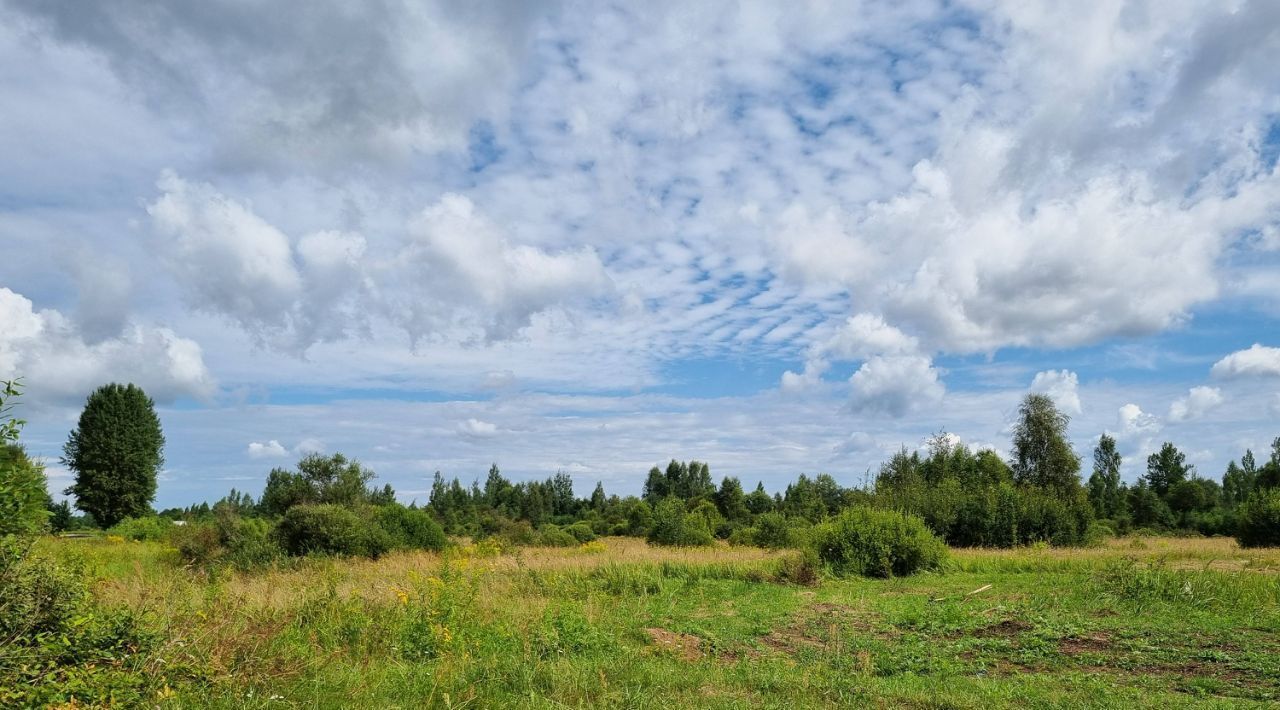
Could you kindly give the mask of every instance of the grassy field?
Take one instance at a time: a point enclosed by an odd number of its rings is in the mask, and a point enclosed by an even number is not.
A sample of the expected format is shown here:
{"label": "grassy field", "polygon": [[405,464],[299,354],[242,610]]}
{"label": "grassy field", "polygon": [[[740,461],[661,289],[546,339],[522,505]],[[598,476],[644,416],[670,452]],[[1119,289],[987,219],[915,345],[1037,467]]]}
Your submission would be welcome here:
{"label": "grassy field", "polygon": [[634,539],[611,538],[576,549],[524,549],[506,553],[480,544],[441,554],[399,554],[375,561],[307,560],[285,569],[210,577],[178,568],[175,552],[161,545],[103,540],[46,540],[44,549],[84,560],[98,580],[96,593],[106,605],[125,605],[142,614],[157,636],[157,649],[140,669],[161,707],[780,707],[1263,707],[1280,701],[1280,550],[1241,550],[1229,539],[1124,538],[1093,549],[955,550],[945,572],[891,580],[827,579],[814,588],[775,583],[775,573],[786,554],[746,548],[658,549]]}

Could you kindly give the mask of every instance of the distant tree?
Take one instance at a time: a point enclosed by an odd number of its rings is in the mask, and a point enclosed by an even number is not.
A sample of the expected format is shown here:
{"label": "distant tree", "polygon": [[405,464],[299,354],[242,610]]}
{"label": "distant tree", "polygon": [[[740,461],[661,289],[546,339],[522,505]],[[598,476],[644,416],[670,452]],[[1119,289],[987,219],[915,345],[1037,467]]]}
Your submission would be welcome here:
{"label": "distant tree", "polygon": [[555,515],[568,515],[573,513],[576,506],[572,477],[563,471],[558,471],[551,480],[550,485],[552,491],[553,509]]}
{"label": "distant tree", "polygon": [[643,499],[651,506],[665,499],[672,491],[667,478],[659,468],[655,466],[650,469],[644,484],[643,491]]}
{"label": "distant tree", "polygon": [[1133,525],[1140,528],[1166,528],[1172,526],[1174,522],[1173,516],[1167,504],[1149,485],[1146,479],[1142,477],[1137,484],[1128,489],[1128,502]]}
{"label": "distant tree", "polygon": [[1245,502],[1249,497],[1255,486],[1256,471],[1252,474],[1232,460],[1228,465],[1222,480],[1223,502],[1226,507],[1233,508]]}
{"label": "distant tree", "polygon": [[1042,394],[1027,394],[1019,408],[1019,420],[1015,426],[1012,443],[1013,455],[1012,469],[1015,482],[1054,489],[1064,492],[1073,492],[1079,488],[1079,460],[1067,439],[1068,416],[1059,411],[1051,398]]}
{"label": "distant tree", "polygon": [[607,505],[607,497],[602,482],[597,483],[591,495],[589,503],[590,509],[599,512],[604,511]]}
{"label": "distant tree", "polygon": [[1259,468],[1256,478],[1256,487],[1263,489],[1280,488],[1280,436],[1272,441],[1272,448],[1268,462]]}
{"label": "distant tree", "polygon": [[75,473],[75,483],[65,491],[76,498],[76,507],[91,514],[102,527],[110,527],[124,519],[149,514],[155,496],[157,475],[164,463],[163,450],[165,441],[153,401],[137,386],[112,383],[101,387],[89,396],[76,428],[72,431],[64,447],[63,463]]}
{"label": "distant tree", "polygon": [[49,525],[51,532],[58,533],[72,529],[76,522],[75,518],[68,500],[63,500],[49,507]]}
{"label": "distant tree", "polygon": [[740,482],[736,477],[725,477],[715,495],[715,504],[722,516],[729,521],[737,522],[747,519],[750,513],[746,504],[746,498]]}
{"label": "distant tree", "polygon": [[1145,475],[1145,480],[1153,492],[1163,500],[1167,497],[1171,488],[1177,484],[1187,479],[1195,469],[1185,463],[1185,454],[1180,451],[1170,442],[1165,442],[1159,451],[1150,455],[1147,461],[1147,471]]}
{"label": "distant tree", "polygon": [[339,453],[329,456],[313,453],[301,458],[294,471],[276,468],[270,472],[259,506],[267,515],[282,515],[291,507],[307,504],[329,504],[351,507],[361,504],[383,504],[394,502],[394,492],[389,485],[379,490],[370,490],[368,484],[377,474]]}
{"label": "distant tree", "polygon": [[1122,458],[1116,447],[1116,440],[1109,435],[1103,433],[1094,451],[1093,462],[1093,471],[1088,483],[1088,496],[1096,515],[1101,518],[1114,519],[1121,515],[1125,506],[1124,494],[1121,488],[1120,470],[1122,463]]}
{"label": "distant tree", "polygon": [[760,515],[764,513],[772,511],[774,507],[774,500],[765,490],[762,482],[758,482],[756,489],[751,493],[746,496],[744,503],[749,512],[753,515]]}

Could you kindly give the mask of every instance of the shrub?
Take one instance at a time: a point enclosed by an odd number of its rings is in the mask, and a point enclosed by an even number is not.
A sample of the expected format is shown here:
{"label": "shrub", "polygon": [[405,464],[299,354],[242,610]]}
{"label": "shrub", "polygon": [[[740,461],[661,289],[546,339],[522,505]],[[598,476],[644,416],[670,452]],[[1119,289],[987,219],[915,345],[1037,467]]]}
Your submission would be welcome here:
{"label": "shrub", "polygon": [[276,529],[276,538],[286,553],[297,556],[317,553],[326,554],[378,557],[392,547],[392,539],[381,527],[350,509],[335,505],[324,504],[320,505],[301,505],[290,508],[281,519]]}
{"label": "shrub", "polygon": [[820,560],[814,548],[806,548],[789,554],[781,559],[773,581],[781,583],[793,584],[801,586],[816,586],[821,582]]}
{"label": "shrub", "polygon": [[1085,533],[1083,543],[1085,546],[1094,547],[1100,546],[1108,539],[1116,536],[1115,530],[1108,521],[1101,521],[1095,520],[1090,524]]}
{"label": "shrub", "polygon": [[685,512],[684,505],[678,498],[670,497],[658,503],[653,512],[653,524],[647,539],[652,544],[675,546],[702,546],[714,544],[714,538],[707,524],[706,516],[698,512]]}
{"label": "shrub", "polygon": [[848,509],[814,529],[812,544],[818,556],[836,575],[855,574],[874,577],[906,576],[917,571],[938,568],[946,555],[946,546],[931,533],[919,517],[895,511],[858,506]]}
{"label": "shrub", "polygon": [[576,539],[578,543],[586,543],[594,541],[597,537],[596,533],[588,523],[584,521],[580,521],[564,528],[565,532],[571,535]]}
{"label": "shrub", "polygon": [[[0,442],[0,536],[11,534],[18,535],[34,534],[44,530],[48,516],[46,482],[43,467],[29,458],[19,445]],[[4,406],[2,397],[0,397],[0,409]]]}
{"label": "shrub", "polygon": [[571,534],[553,524],[546,524],[539,531],[538,544],[543,546],[558,547],[576,547],[581,543]]}
{"label": "shrub", "polygon": [[142,517],[130,518],[123,520],[110,528],[105,532],[128,540],[141,541],[161,541],[169,539],[174,526],[171,520],[152,515]]}
{"label": "shrub", "polygon": [[145,706],[149,684],[162,682],[155,674],[138,672],[155,640],[128,610],[106,611],[94,604],[87,576],[80,564],[56,560],[30,552],[29,542],[12,537],[0,537],[0,650],[0,707],[68,707]]}
{"label": "shrub", "polygon": [[219,563],[225,563],[243,570],[270,564],[280,558],[283,552],[268,521],[257,518],[246,518],[229,513],[220,515],[214,520],[188,524],[174,529],[171,536],[181,558],[188,563],[199,566],[209,566]]}
{"label": "shrub", "polygon": [[375,518],[378,526],[387,533],[391,540],[392,547],[396,549],[414,549],[439,551],[444,549],[448,541],[442,528],[424,509],[411,509],[397,503],[377,507]]}
{"label": "shrub", "polygon": [[1236,538],[1241,547],[1267,547],[1280,546],[1280,489],[1271,489],[1253,494],[1238,512]]}

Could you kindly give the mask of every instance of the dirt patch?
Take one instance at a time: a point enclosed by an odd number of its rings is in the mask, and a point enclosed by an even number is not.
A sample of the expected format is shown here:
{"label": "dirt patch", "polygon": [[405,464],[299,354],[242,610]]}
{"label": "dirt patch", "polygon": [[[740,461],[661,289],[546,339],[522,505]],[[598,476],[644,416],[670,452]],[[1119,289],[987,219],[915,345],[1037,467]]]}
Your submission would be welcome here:
{"label": "dirt patch", "polygon": [[1105,633],[1095,633],[1087,636],[1075,636],[1063,639],[1059,643],[1059,651],[1069,656],[1074,656],[1087,653],[1103,654],[1111,652],[1113,643],[1110,636]]}
{"label": "dirt patch", "polygon": [[695,661],[700,659],[705,655],[702,649],[702,639],[694,635],[675,632],[657,627],[645,628],[645,633],[649,636],[654,645],[666,651],[671,652],[687,661]]}
{"label": "dirt patch", "polygon": [[[875,628],[874,620],[878,617],[871,613],[838,603],[818,603],[800,610],[793,614],[783,626],[774,629],[757,639],[766,651],[793,656],[807,649],[822,651],[832,648],[850,635],[874,635],[881,638],[887,634]],[[761,652],[754,650],[746,652],[749,657],[758,657]]]}
{"label": "dirt patch", "polygon": [[976,629],[970,633],[977,638],[1012,638],[1031,630],[1033,626],[1027,622],[1017,619],[1008,619]]}

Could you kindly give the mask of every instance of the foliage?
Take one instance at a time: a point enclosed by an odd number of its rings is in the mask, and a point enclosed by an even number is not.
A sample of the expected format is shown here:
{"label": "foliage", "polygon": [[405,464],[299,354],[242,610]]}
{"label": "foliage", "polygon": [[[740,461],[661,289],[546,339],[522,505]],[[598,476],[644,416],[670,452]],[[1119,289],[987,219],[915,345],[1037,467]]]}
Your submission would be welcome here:
{"label": "foliage", "polygon": [[391,537],[377,525],[348,508],[331,504],[308,505],[291,506],[277,525],[275,535],[282,549],[290,555],[299,556],[313,554],[351,555],[377,557],[389,550],[393,544]]}
{"label": "foliage", "polygon": [[1171,442],[1164,442],[1160,450],[1148,456],[1145,480],[1148,486],[1161,498],[1165,498],[1173,487],[1189,478],[1194,472],[1194,468],[1185,464],[1185,454],[1177,449]]}
{"label": "foliage", "polygon": [[0,381],[0,539],[6,535],[24,535],[36,533],[45,528],[49,502],[43,468],[31,460],[17,442],[24,422],[11,415],[21,391],[21,383],[14,381]]}
{"label": "foliage", "polygon": [[1072,450],[1066,436],[1069,417],[1058,410],[1050,397],[1043,394],[1027,394],[1019,409],[1019,419],[1014,429],[1012,445],[1013,453],[1012,471],[1015,482],[1064,491],[1072,491],[1078,487],[1079,459]]}
{"label": "foliage", "polygon": [[29,458],[21,446],[0,442],[0,537],[7,535],[25,535],[38,533],[46,528],[48,524],[50,502],[43,467]]}
{"label": "foliage", "polygon": [[1253,494],[1240,510],[1236,538],[1241,547],[1280,547],[1280,489],[1273,488]]}
{"label": "foliage", "polygon": [[174,527],[172,521],[155,515],[143,516],[145,517],[128,518],[107,529],[108,534],[118,536],[128,540],[139,541],[160,541],[168,539]]}
{"label": "foliage", "polygon": [[339,453],[328,456],[314,453],[304,456],[298,463],[295,471],[277,468],[270,472],[259,506],[267,515],[283,515],[293,506],[326,504],[350,507],[365,504],[386,504],[394,501],[394,495],[389,486],[379,489],[370,489],[368,485],[377,474]]}
{"label": "foliage", "polygon": [[946,557],[946,547],[925,525],[919,517],[896,511],[857,506],[848,509],[817,527],[814,532],[812,545],[818,556],[837,575],[853,574],[874,577],[906,576],[917,571],[937,569]]}
{"label": "foliage", "polygon": [[647,538],[650,543],[659,545],[688,547],[710,545],[715,542],[705,514],[686,510],[686,506],[679,498],[672,496],[659,502],[654,510],[652,527]]}
{"label": "foliage", "polygon": [[389,535],[394,549],[415,549],[439,551],[446,547],[448,541],[442,528],[427,512],[416,508],[411,509],[397,503],[377,507],[375,517],[377,525]]}
{"label": "foliage", "polygon": [[95,603],[89,590],[89,581],[81,566],[73,562],[63,562],[29,551],[29,542],[11,536],[0,539],[0,706],[11,707],[138,705],[146,696],[153,678],[138,672],[154,646],[154,638],[128,610],[106,610]]}
{"label": "foliage", "polygon": [[75,482],[66,492],[76,497],[76,507],[89,513],[104,527],[109,527],[126,518],[148,514],[156,492],[156,477],[164,462],[163,449],[165,441],[153,401],[137,386],[112,383],[101,387],[89,396],[76,428],[71,432],[64,448],[63,463],[76,473]]}

